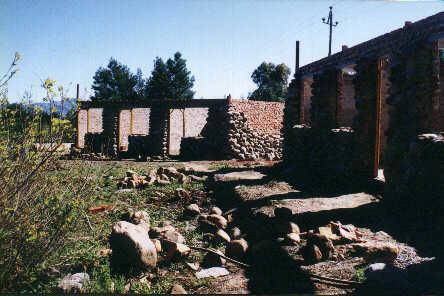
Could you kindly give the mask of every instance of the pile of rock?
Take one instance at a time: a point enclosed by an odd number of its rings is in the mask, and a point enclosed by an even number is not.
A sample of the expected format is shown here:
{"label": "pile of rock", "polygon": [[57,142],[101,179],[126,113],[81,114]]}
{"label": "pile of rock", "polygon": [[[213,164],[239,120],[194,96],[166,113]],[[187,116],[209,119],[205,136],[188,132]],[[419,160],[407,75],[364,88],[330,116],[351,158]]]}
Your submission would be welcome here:
{"label": "pile of rock", "polygon": [[173,167],[159,167],[157,170],[153,169],[147,175],[137,173],[131,170],[128,170],[125,177],[117,184],[118,188],[126,189],[127,188],[144,188],[153,184],[158,185],[167,185],[173,182],[177,182],[181,184],[185,184],[191,181],[205,181],[207,177],[200,177],[192,175],[188,176]]}
{"label": "pile of rock", "polygon": [[[241,259],[245,257],[248,249],[248,243],[242,236],[240,229],[236,227],[230,227],[233,221],[232,214],[228,213],[224,215],[221,209],[217,207],[212,207],[207,214],[201,213],[201,210],[197,204],[190,204],[184,208],[184,214],[188,217],[198,217],[199,226],[202,231],[206,233],[206,237],[214,244],[222,244],[226,246],[225,255],[231,258]],[[203,261],[203,266],[208,267],[221,266],[225,264],[226,260],[220,256],[212,253],[207,253]]]}
{"label": "pile of rock", "polygon": [[344,226],[339,222],[329,222],[326,226],[318,227],[315,231],[311,230],[305,233],[301,234],[306,243],[301,249],[300,253],[303,257],[305,261],[313,263],[328,260],[341,260],[345,258],[344,255],[348,252],[355,257],[362,257],[365,261],[370,263],[379,262],[392,263],[397,257],[399,253],[399,248],[395,245],[389,242],[371,241],[364,241],[362,237],[362,233],[354,226],[350,224]]}
{"label": "pile of rock", "polygon": [[282,137],[280,134],[272,135],[267,135],[254,131],[248,127],[247,120],[241,112],[237,112],[230,110],[228,113],[230,117],[229,123],[228,142],[231,150],[234,157],[244,160],[254,160],[259,159],[274,160],[278,160],[282,158]]}
{"label": "pile of rock", "polygon": [[129,221],[119,221],[113,227],[110,239],[110,243],[113,259],[117,261],[120,266],[127,266],[143,268],[154,268],[157,264],[160,254],[165,252],[165,260],[171,261],[180,259],[188,256],[191,251],[189,247],[185,245],[185,238],[172,226],[170,222],[165,221],[157,227],[150,227],[149,216],[145,211],[138,211],[129,215]]}

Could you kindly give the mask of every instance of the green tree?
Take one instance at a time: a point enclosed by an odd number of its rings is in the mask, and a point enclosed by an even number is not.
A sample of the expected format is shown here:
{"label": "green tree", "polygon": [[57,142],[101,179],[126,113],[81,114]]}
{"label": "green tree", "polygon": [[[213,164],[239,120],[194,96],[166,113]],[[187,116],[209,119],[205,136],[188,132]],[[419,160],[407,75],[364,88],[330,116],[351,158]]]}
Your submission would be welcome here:
{"label": "green tree", "polygon": [[157,57],[154,62],[154,68],[149,79],[148,80],[146,86],[146,97],[149,99],[164,99],[183,100],[192,99],[194,96],[194,91],[192,89],[195,80],[194,76],[191,76],[191,72],[187,69],[185,58],[184,60],[180,52],[176,52],[173,58],[169,58],[166,63],[161,58]]}
{"label": "green tree", "polygon": [[127,66],[122,64],[115,59],[111,58],[106,68],[100,67],[96,72],[93,78],[93,83],[92,88],[94,91],[94,96],[91,97],[92,100],[114,100],[118,99],[127,100],[132,100],[140,98],[142,95],[140,85],[143,85],[143,80],[140,69],[138,71],[136,75],[132,74],[130,70]]}
{"label": "green tree", "polygon": [[277,65],[270,63],[263,62],[253,73],[251,77],[254,83],[259,87],[249,95],[249,99],[253,100],[268,101],[284,101],[287,93],[287,88],[288,80],[290,73],[289,67],[282,63]]}
{"label": "green tree", "polygon": [[154,61],[154,68],[151,75],[147,81],[145,94],[147,99],[163,99],[171,97],[170,88],[170,82],[169,73],[165,63],[160,57],[156,57]]}

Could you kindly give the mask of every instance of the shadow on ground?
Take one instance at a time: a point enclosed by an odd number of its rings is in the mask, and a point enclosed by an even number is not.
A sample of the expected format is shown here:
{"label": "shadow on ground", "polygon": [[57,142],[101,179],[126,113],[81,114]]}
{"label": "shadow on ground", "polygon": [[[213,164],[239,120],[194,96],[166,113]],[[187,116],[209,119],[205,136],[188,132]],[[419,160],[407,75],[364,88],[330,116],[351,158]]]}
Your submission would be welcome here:
{"label": "shadow on ground", "polygon": [[[374,232],[383,231],[389,234],[396,240],[407,244],[417,249],[420,256],[425,257],[436,257],[435,260],[409,266],[406,271],[409,281],[414,284],[414,288],[406,293],[441,293],[444,289],[444,266],[442,261],[444,248],[443,218],[435,215],[424,216],[426,212],[420,210],[403,207],[401,203],[385,202],[381,185],[373,182],[362,182],[362,180],[351,180],[334,184],[322,184],[307,176],[297,179],[281,168],[259,167],[253,169],[268,176],[260,180],[254,180],[227,182],[222,184],[210,183],[210,187],[214,192],[218,205],[225,210],[236,208],[235,215],[236,224],[248,236],[249,242],[253,247],[250,251],[249,262],[252,266],[247,270],[250,292],[255,293],[315,293],[315,285],[301,269],[298,261],[285,250],[273,237],[269,219],[253,216],[253,209],[269,203],[273,200],[286,199],[292,197],[302,198],[319,197],[330,197],[346,194],[364,192],[382,196],[381,202],[362,205],[356,208],[336,209],[324,211],[303,213],[294,216],[293,220],[303,229],[312,229],[326,224],[330,221],[340,221],[345,224],[349,223],[359,227],[368,228]],[[257,185],[266,184],[271,181],[285,181],[300,192],[296,194],[281,194],[273,196],[268,196],[262,200],[244,202],[238,199],[235,194],[235,187],[239,185]],[[366,282],[355,291],[360,294],[387,292],[396,294],[397,288],[380,286],[376,288],[371,282]],[[219,170],[217,173],[252,170],[248,168]]]}

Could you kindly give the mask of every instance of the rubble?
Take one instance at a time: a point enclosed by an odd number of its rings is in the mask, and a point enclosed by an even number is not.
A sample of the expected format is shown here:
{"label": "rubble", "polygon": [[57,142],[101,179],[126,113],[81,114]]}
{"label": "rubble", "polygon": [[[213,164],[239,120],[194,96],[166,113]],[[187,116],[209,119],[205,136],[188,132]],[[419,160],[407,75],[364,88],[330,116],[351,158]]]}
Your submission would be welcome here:
{"label": "rubble", "polygon": [[170,261],[174,260],[178,260],[186,257],[190,254],[191,250],[189,247],[182,243],[172,243],[167,251],[166,260]]}
{"label": "rubble", "polygon": [[[226,260],[220,256],[219,256],[216,254],[210,252],[205,255],[205,256],[202,263],[202,266],[207,267],[223,266],[226,262]],[[221,255],[222,255],[222,252],[218,251],[216,252]]]}
{"label": "rubble", "polygon": [[207,220],[212,223],[213,223],[219,228],[225,229],[227,227],[228,223],[228,221],[222,216],[215,214],[211,214],[207,216]]}
{"label": "rubble", "polygon": [[213,240],[217,243],[229,243],[231,241],[230,237],[224,230],[220,229],[218,229],[215,234]]}
{"label": "rubble", "polygon": [[200,210],[198,205],[196,204],[190,204],[186,206],[184,210],[184,214],[191,217],[194,217],[200,214]]}

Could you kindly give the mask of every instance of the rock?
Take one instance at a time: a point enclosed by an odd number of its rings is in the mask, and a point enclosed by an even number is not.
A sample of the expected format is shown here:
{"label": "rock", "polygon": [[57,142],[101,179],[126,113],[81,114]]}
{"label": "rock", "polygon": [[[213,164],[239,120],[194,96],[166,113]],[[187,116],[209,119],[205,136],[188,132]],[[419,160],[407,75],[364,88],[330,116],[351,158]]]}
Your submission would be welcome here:
{"label": "rock", "polygon": [[298,225],[292,222],[285,221],[281,220],[276,220],[274,221],[274,225],[275,231],[279,234],[283,234],[294,233],[299,234],[300,232]]}
{"label": "rock", "polygon": [[213,223],[219,228],[223,228],[224,230],[227,226],[228,225],[228,221],[222,216],[214,214],[209,214],[207,218],[208,221]]}
{"label": "rock", "polygon": [[308,262],[318,262],[322,261],[323,257],[322,253],[317,245],[308,245],[306,248],[306,252],[304,252],[304,260],[306,260]]}
{"label": "rock", "polygon": [[110,238],[110,243],[114,258],[126,261],[134,265],[139,265],[145,267],[155,267],[157,263],[157,253],[155,245],[151,241],[145,228],[125,221],[119,221],[113,226]]}
{"label": "rock", "polygon": [[98,253],[98,255],[104,257],[108,256],[112,254],[112,250],[107,248],[102,248],[104,249],[100,249]]}
{"label": "rock", "polygon": [[150,218],[147,212],[145,211],[137,211],[135,212],[130,214],[130,218],[132,223],[144,227],[147,232],[150,230]]}
{"label": "rock", "polygon": [[293,245],[298,245],[300,241],[300,237],[299,234],[295,233],[290,233],[286,234],[286,242],[287,242]]}
{"label": "rock", "polygon": [[397,257],[399,253],[399,248],[395,245],[391,243],[383,242],[367,242],[365,243],[353,244],[352,246],[354,251],[356,255],[363,257],[367,262],[375,262],[392,263]]}
{"label": "rock", "polygon": [[165,232],[170,231],[175,231],[175,228],[171,225],[164,225],[166,226],[156,227],[151,228],[150,232],[149,232],[152,237],[157,238],[162,236]]}
{"label": "rock", "polygon": [[171,181],[169,177],[165,174],[160,174],[162,175],[159,175],[160,180],[167,181],[171,182],[169,181]]}
{"label": "rock", "polygon": [[229,243],[231,241],[230,237],[224,230],[220,229],[218,229],[215,234],[214,239],[215,242],[218,243]]}
{"label": "rock", "polygon": [[217,182],[230,182],[244,180],[260,180],[264,178],[265,176],[264,174],[254,171],[251,170],[249,171],[233,172],[225,174],[215,174],[214,177],[214,181]]}
{"label": "rock", "polygon": [[203,176],[201,177],[193,175],[189,175],[188,177],[189,177],[191,181],[198,182],[203,182],[207,181],[208,177],[209,176]]}
{"label": "rock", "polygon": [[181,173],[180,173],[178,177],[178,181],[180,184],[184,184],[188,183],[188,178],[185,174]]}
{"label": "rock", "polygon": [[274,210],[274,214],[277,219],[288,220],[289,220],[292,218],[293,214],[291,209],[286,207],[276,207]]}
{"label": "rock", "polygon": [[231,237],[234,239],[238,239],[240,238],[242,233],[241,234],[241,230],[237,227],[233,227],[230,232]]}
{"label": "rock", "polygon": [[138,175],[135,171],[131,170],[127,170],[126,173],[126,177],[133,179],[133,180],[137,179]]}
{"label": "rock", "polygon": [[175,243],[171,245],[167,252],[166,259],[170,261],[173,260],[177,260],[185,257],[189,255],[191,251],[191,249],[187,246],[185,244],[179,243]]}
{"label": "rock", "polygon": [[333,244],[326,236],[314,233],[310,233],[307,237],[307,245],[315,245],[318,247],[322,254],[322,259],[326,260],[331,258],[335,251]]}
{"label": "rock", "polygon": [[161,253],[162,251],[162,245],[160,241],[161,240],[156,239],[152,239],[152,241],[156,249],[157,253]]}
{"label": "rock", "polygon": [[212,207],[210,210],[210,214],[214,214],[217,215],[222,216],[223,212],[222,211],[219,207]]}
{"label": "rock", "polygon": [[175,190],[175,194],[177,198],[182,199],[190,199],[191,197],[190,193],[186,190],[182,188],[178,188]]}
{"label": "rock", "polygon": [[180,285],[179,284],[175,284],[170,291],[170,294],[187,294],[186,290]]}
{"label": "rock", "polygon": [[200,219],[199,222],[199,228],[204,232],[208,232],[212,233],[216,232],[219,228],[213,223],[205,219]]}
{"label": "rock", "polygon": [[169,177],[178,178],[180,174],[176,168],[172,167],[166,167],[165,169],[164,167],[162,174],[164,174],[168,176]]}
{"label": "rock", "polygon": [[175,243],[184,243],[185,241],[185,239],[179,232],[175,231],[167,231],[163,233],[162,232],[161,238],[165,239],[169,241],[171,241]]}
{"label": "rock", "polygon": [[231,257],[240,259],[244,257],[248,249],[248,242],[244,239],[241,239],[237,240],[232,240],[228,245],[226,249],[226,253],[228,257]]}
{"label": "rock", "polygon": [[186,206],[184,213],[185,215],[193,217],[198,215],[200,214],[200,210],[198,205],[196,204],[188,204],[190,205]]}
{"label": "rock", "polygon": [[86,273],[74,273],[76,274],[66,276],[59,282],[58,287],[61,290],[66,293],[81,292],[84,285],[88,283],[90,279],[89,275]]}
{"label": "rock", "polygon": [[159,185],[167,185],[171,184],[171,182],[167,180],[157,179],[156,178],[156,183]]}
{"label": "rock", "polygon": [[196,277],[199,279],[210,277],[214,277],[215,278],[222,276],[228,275],[229,273],[229,272],[226,268],[220,267],[212,267],[207,269],[203,269],[200,271],[195,273]]}
{"label": "rock", "polygon": [[[202,266],[206,267],[223,266],[226,262],[227,261],[223,258],[213,253],[207,253],[204,258],[202,264]],[[217,253],[222,255],[222,252],[218,251],[217,252]]]}
{"label": "rock", "polygon": [[328,224],[328,226],[322,227],[318,227],[318,232],[319,234],[324,236],[331,240],[333,242],[337,242],[341,240],[341,237],[333,233],[331,228]]}

